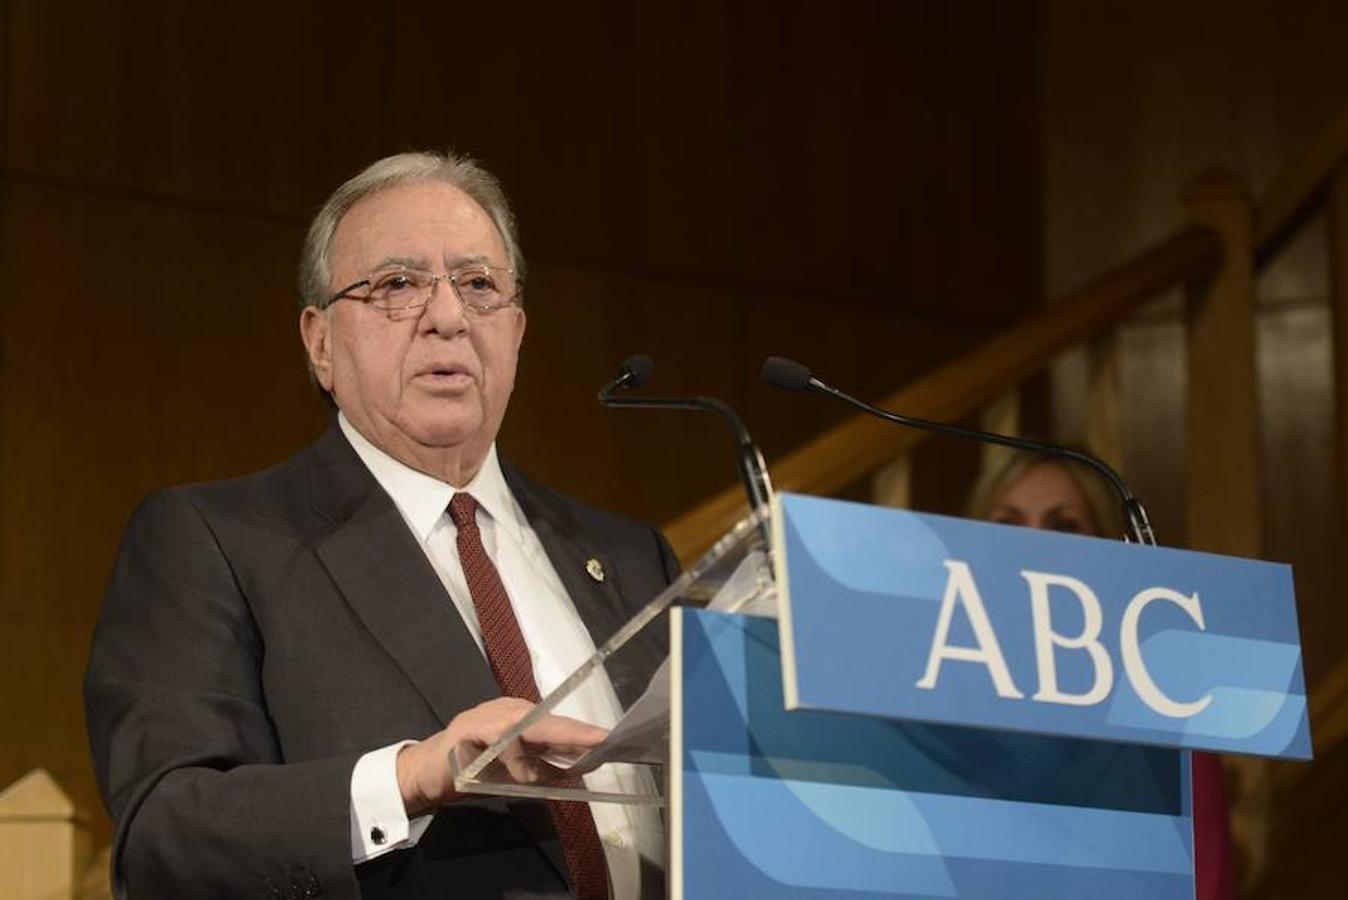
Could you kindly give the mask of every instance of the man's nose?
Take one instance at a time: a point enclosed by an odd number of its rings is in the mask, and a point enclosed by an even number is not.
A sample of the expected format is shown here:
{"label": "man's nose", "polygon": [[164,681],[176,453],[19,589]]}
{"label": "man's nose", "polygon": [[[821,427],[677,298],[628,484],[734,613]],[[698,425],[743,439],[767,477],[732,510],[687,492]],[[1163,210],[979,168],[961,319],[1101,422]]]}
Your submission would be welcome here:
{"label": "man's nose", "polygon": [[430,328],[443,333],[457,333],[466,329],[467,319],[465,307],[447,274],[435,278],[430,287],[431,294],[427,300],[423,316],[423,322],[428,323]]}

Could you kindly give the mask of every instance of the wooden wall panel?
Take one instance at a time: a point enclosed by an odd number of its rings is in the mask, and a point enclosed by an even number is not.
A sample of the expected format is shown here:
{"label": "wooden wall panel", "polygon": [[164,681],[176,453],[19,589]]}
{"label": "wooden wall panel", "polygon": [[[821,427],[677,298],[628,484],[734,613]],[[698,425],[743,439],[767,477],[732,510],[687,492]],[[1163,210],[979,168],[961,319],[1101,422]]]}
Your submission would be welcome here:
{"label": "wooden wall panel", "polygon": [[163,485],[236,474],[273,463],[318,431],[326,416],[306,382],[299,356],[295,306],[285,291],[298,229],[147,203],[13,183],[5,185],[0,266],[4,294],[0,391],[5,416],[0,459],[0,646],[0,703],[0,784],[37,765],[46,765],[83,806],[97,808],[86,757],[79,687],[88,640],[122,527],[138,498]]}
{"label": "wooden wall panel", "polygon": [[759,2],[726,7],[710,0],[672,6],[607,2],[466,10],[453,4],[174,4],[107,1],[75,7],[17,0],[10,10],[12,34],[6,160],[13,174],[302,218],[337,180],[375,156],[413,146],[451,146],[480,156],[505,176],[526,222],[526,247],[540,256],[674,278],[719,278],[730,284],[793,293],[800,278],[830,284],[854,303],[902,304],[944,315],[975,310],[1008,320],[1038,301],[1035,37],[1036,9],[981,2],[952,11],[947,3],[850,2],[842,15],[821,17],[812,8]]}
{"label": "wooden wall panel", "polygon": [[181,203],[202,203],[304,216],[339,180],[382,153],[385,38],[380,5],[344,0],[320,4],[244,3],[206,4],[110,0],[72,5],[16,0],[7,4],[10,33],[6,164],[9,171],[33,178],[152,195]]}
{"label": "wooden wall panel", "polygon": [[[389,140],[394,146],[449,142],[482,155],[507,176],[524,219],[526,251],[548,259],[595,265],[657,280],[716,282],[743,292],[802,293],[802,284],[826,286],[828,299],[950,316],[973,313],[1006,321],[1038,303],[1036,5],[848,2],[828,16],[798,4],[694,2],[682,4],[549,4],[489,17],[488,33],[508,35],[517,68],[487,78],[433,55],[412,55],[393,68]],[[463,26],[463,10],[443,5],[396,10],[390,30],[450,33]],[[450,85],[440,97],[428,97],[427,84]]]}
{"label": "wooden wall panel", "polygon": [[1343,591],[1345,562],[1333,540],[1337,516],[1336,496],[1328,488],[1334,469],[1334,417],[1332,407],[1332,327],[1328,310],[1322,302],[1267,306],[1259,316],[1260,409],[1264,425],[1262,436],[1264,488],[1264,556],[1293,564],[1307,683],[1317,685],[1343,657],[1347,619]]}

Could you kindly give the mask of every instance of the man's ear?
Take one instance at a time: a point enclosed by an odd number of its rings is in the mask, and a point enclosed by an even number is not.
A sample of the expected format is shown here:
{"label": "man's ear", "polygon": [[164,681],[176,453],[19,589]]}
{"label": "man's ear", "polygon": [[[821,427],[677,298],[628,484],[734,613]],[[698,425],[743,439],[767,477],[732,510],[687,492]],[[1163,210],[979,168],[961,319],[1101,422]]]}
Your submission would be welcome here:
{"label": "man's ear", "polygon": [[519,321],[516,338],[516,352],[518,352],[522,342],[526,328],[527,318],[524,310],[521,306],[518,311],[518,317]]}
{"label": "man's ear", "polygon": [[301,337],[305,347],[311,373],[320,386],[330,394],[332,389],[331,344],[331,322],[327,312],[310,305],[302,309],[299,322]]}

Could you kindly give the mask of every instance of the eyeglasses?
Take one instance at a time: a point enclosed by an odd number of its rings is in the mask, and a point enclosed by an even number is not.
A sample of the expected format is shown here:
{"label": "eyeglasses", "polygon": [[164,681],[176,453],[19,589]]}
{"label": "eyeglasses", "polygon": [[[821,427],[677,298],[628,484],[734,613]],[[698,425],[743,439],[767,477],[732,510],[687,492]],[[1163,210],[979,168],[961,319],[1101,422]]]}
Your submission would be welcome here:
{"label": "eyeglasses", "polygon": [[421,309],[429,303],[439,282],[446,280],[467,309],[480,314],[486,314],[519,303],[522,284],[516,280],[514,270],[482,264],[471,264],[445,274],[436,274],[425,270],[400,266],[379,270],[339,291],[329,299],[324,308],[344,298],[357,299],[392,314]]}

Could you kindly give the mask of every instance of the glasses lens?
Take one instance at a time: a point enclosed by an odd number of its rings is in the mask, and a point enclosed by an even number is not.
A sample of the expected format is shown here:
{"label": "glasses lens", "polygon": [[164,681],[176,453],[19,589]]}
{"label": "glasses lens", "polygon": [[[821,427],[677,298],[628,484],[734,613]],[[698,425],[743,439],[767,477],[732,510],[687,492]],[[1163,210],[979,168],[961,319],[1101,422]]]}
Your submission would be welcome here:
{"label": "glasses lens", "polygon": [[435,278],[432,273],[413,269],[400,268],[377,273],[370,277],[370,302],[378,308],[397,310],[425,304],[429,296]]}
{"label": "glasses lens", "polygon": [[481,310],[497,309],[506,305],[512,300],[515,292],[514,278],[508,270],[474,266],[456,271],[451,278],[461,300],[469,307]]}

